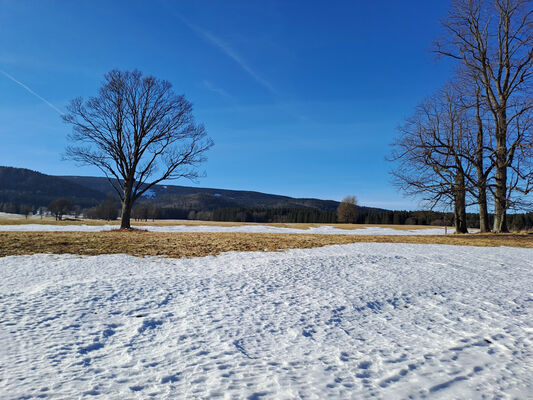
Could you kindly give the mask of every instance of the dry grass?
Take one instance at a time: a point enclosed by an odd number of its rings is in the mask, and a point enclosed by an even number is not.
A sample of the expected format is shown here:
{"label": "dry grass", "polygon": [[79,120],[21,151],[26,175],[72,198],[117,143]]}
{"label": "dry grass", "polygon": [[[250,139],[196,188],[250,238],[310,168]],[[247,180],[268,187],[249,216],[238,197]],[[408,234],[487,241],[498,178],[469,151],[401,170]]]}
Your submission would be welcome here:
{"label": "dry grass", "polygon": [[433,236],[395,236],[325,235],[249,233],[161,233],[141,231],[117,231],[102,232],[0,232],[0,256],[6,256],[41,253],[90,255],[123,253],[139,256],[150,256],[163,255],[171,257],[197,257],[218,254],[229,251],[275,251],[293,248],[309,248],[335,244],[343,244],[361,242],[438,244],[482,246],[504,246],[533,248],[533,235],[508,234],[500,235],[488,234]]}

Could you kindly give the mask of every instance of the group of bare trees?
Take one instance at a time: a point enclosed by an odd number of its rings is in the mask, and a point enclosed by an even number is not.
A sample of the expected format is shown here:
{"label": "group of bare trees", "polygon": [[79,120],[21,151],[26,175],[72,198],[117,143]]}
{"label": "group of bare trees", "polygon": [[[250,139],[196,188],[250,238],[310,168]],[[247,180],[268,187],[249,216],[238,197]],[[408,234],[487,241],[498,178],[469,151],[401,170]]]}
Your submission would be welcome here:
{"label": "group of bare trees", "polygon": [[54,216],[56,220],[62,220],[64,215],[69,213],[73,210],[73,206],[69,199],[64,198],[60,198],[52,201],[48,206],[48,211]]}
{"label": "group of bare trees", "polygon": [[529,0],[454,0],[449,13],[443,24],[446,33],[443,39],[435,43],[435,51],[441,56],[457,60],[457,73],[453,80],[418,106],[413,114],[399,128],[400,133],[394,144],[392,159],[398,162],[398,167],[392,172],[396,184],[408,194],[420,196],[432,207],[445,204],[453,204],[457,233],[467,232],[466,219],[466,206],[478,204],[481,232],[489,232],[489,199],[493,199],[494,222],[492,230],[497,233],[507,231],[507,210],[527,206],[527,196],[533,189],[533,14]]}

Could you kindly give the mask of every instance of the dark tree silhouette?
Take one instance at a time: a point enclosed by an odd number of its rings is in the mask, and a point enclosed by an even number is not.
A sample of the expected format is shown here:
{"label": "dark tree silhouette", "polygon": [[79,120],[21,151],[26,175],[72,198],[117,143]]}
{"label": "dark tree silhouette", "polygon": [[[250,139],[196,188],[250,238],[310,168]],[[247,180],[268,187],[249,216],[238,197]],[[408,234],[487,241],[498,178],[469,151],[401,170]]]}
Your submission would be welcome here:
{"label": "dark tree silhouette", "polygon": [[32,207],[31,207],[27,205],[22,205],[20,208],[20,213],[25,216],[26,220],[28,217],[32,212]]}
{"label": "dark tree silhouette", "polygon": [[63,198],[59,199],[57,199],[52,201],[48,206],[48,210],[52,213],[51,214],[55,216],[56,220],[62,220],[63,215],[64,215],[71,211],[72,210],[72,206],[71,202],[67,199]]}
{"label": "dark tree silhouette", "polygon": [[205,160],[205,152],[214,144],[206,135],[204,127],[195,123],[192,113],[192,106],[183,95],[176,95],[168,81],[158,79],[152,76],[145,76],[137,70],[132,72],[112,70],[105,77],[97,96],[84,101],[80,98],[75,99],[70,103],[67,114],[63,116],[64,120],[73,126],[73,131],[68,138],[74,143],[66,149],[66,157],[83,164],[94,165],[104,173],[116,191],[122,203],[121,228],[130,228],[131,211],[134,203],[155,184],[168,179],[187,178],[193,180],[199,177],[197,166]]}
{"label": "dark tree silhouette", "polygon": [[357,202],[355,196],[346,196],[339,205],[337,209],[337,221],[341,223],[356,223],[357,219]]}
{"label": "dark tree silhouette", "polygon": [[447,36],[435,43],[436,53],[459,61],[464,69],[479,85],[478,95],[491,116],[495,141],[495,145],[490,156],[494,158],[495,171],[494,198],[494,233],[504,232],[508,230],[506,212],[512,204],[511,193],[517,192],[527,195],[533,188],[533,172],[530,168],[531,145],[531,131],[528,125],[529,117],[523,118],[532,109],[533,57],[533,13],[530,0],[453,0],[451,10],[443,23]]}
{"label": "dark tree silhouette", "polygon": [[474,152],[467,139],[471,136],[471,124],[458,100],[458,95],[453,85],[448,85],[418,106],[413,116],[407,119],[405,123],[399,128],[400,135],[395,141],[391,159],[399,164],[391,172],[394,178],[394,184],[408,195],[422,196],[431,209],[440,204],[453,204],[456,233],[467,233],[466,208],[466,178],[470,173],[470,165],[465,155]]}

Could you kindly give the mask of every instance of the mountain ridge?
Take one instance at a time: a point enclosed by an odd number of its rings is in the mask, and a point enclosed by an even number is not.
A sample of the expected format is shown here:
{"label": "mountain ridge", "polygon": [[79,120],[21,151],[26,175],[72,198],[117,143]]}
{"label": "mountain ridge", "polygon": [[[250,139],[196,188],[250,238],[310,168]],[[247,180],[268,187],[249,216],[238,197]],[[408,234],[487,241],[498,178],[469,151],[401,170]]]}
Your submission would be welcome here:
{"label": "mountain ridge", "polygon": [[[0,203],[11,202],[30,205],[36,207],[48,205],[50,201],[60,197],[66,197],[74,204],[84,207],[91,207],[102,201],[109,194],[117,195],[109,181],[104,177],[65,175],[49,175],[23,168],[7,167],[0,166]],[[158,184],[151,188],[138,202],[147,202],[156,204],[161,207],[170,207],[198,211],[210,211],[221,208],[306,208],[324,211],[335,211],[339,202],[332,200],[325,200],[314,198],[295,198],[288,196],[254,191],[196,187],[167,184]],[[359,206],[362,211],[373,212],[380,212],[386,210],[378,208]]]}

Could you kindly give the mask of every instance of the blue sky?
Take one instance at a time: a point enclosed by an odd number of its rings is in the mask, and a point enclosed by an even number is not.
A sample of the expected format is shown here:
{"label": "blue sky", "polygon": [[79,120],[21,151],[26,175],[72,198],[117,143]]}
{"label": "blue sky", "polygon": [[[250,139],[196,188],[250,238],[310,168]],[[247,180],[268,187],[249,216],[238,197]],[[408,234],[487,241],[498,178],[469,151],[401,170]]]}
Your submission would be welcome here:
{"label": "blue sky", "polygon": [[136,69],[168,80],[193,103],[196,120],[204,124],[215,143],[203,167],[208,175],[197,184],[182,180],[171,183],[195,186],[250,190],[294,196],[340,200],[346,195],[355,194],[362,205],[399,209],[417,209],[417,201],[405,198],[391,186],[388,172],[393,166],[385,160],[398,124],[413,111],[417,103],[440,87],[451,75],[451,65],[444,60],[436,61],[430,45],[441,33],[439,22],[446,14],[448,1],[151,1],[22,1],[0,0],[0,154],[0,165],[23,167],[51,174],[101,175],[98,170],[61,160],[69,127],[62,122],[59,113],[72,98],[95,95],[104,73],[112,69]]}

